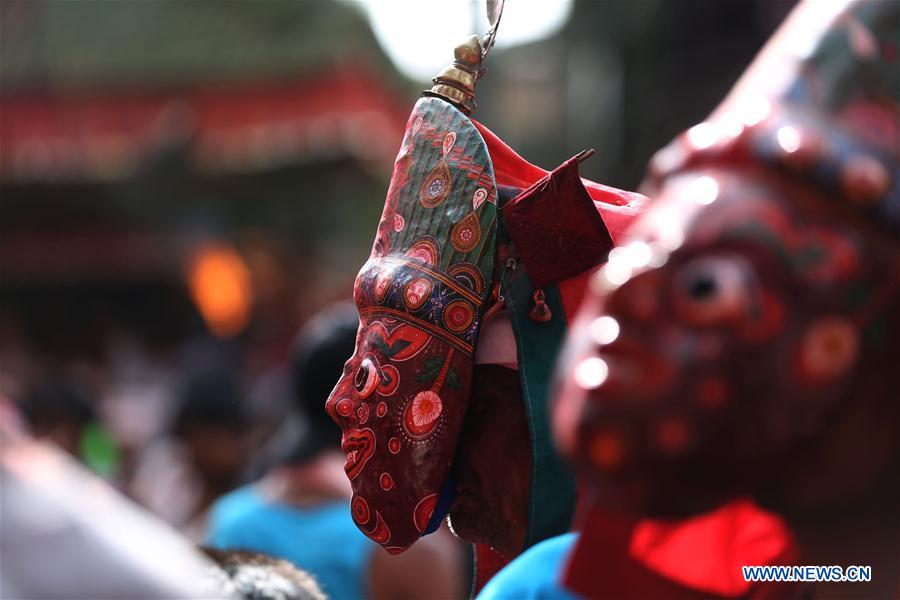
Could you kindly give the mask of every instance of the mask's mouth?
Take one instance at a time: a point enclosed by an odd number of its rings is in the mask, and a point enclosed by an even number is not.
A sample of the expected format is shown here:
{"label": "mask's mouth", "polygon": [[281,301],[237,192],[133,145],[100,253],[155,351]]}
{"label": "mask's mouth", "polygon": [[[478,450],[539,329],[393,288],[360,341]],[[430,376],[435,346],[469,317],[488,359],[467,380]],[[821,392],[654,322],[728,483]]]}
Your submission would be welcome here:
{"label": "mask's mouth", "polygon": [[374,453],[375,445],[374,432],[367,428],[362,430],[357,429],[348,431],[343,437],[341,448],[346,456],[346,461],[344,467],[345,472],[351,481],[361,472],[365,465]]}

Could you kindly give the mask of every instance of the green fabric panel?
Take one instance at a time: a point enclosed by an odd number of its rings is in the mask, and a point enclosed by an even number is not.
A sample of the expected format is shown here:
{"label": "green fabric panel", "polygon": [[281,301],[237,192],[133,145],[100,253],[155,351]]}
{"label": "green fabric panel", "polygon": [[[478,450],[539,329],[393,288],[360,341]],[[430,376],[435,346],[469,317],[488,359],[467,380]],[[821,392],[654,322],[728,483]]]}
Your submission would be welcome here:
{"label": "green fabric panel", "polygon": [[520,264],[510,278],[506,302],[518,348],[519,372],[531,437],[532,459],[532,479],[525,547],[569,530],[575,507],[576,488],[573,470],[559,457],[554,447],[550,425],[548,392],[557,356],[565,335],[567,327],[558,285],[544,288],[545,301],[552,312],[552,320],[542,323],[534,322],[528,315],[534,304],[533,298],[534,290],[530,278]]}

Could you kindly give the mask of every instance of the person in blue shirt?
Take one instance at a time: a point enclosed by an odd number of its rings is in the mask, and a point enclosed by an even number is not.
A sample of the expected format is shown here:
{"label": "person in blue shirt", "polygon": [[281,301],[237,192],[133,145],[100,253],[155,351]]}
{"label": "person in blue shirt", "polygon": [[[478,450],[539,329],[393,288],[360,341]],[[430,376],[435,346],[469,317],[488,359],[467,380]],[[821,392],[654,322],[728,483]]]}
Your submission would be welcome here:
{"label": "person in blue shirt", "polygon": [[476,600],[576,600],[580,597],[563,587],[561,580],[566,562],[578,539],[578,533],[572,532],[548,539],[532,547],[509,564],[487,583]]}
{"label": "person in blue shirt", "polygon": [[324,401],[341,372],[344,362],[353,352],[358,320],[356,308],[345,302],[326,309],[311,320],[302,330],[292,352],[291,365],[296,411],[305,423],[305,428],[285,457],[256,483],[236,490],[220,498],[212,507],[206,544],[214,548],[259,552],[288,560],[314,577],[326,596],[332,599],[425,597],[436,598],[461,598],[466,589],[461,546],[447,532],[429,537],[410,551],[398,556],[390,556],[362,534],[351,519],[349,501],[351,490],[343,469],[344,458],[340,450],[340,431],[324,411]]}

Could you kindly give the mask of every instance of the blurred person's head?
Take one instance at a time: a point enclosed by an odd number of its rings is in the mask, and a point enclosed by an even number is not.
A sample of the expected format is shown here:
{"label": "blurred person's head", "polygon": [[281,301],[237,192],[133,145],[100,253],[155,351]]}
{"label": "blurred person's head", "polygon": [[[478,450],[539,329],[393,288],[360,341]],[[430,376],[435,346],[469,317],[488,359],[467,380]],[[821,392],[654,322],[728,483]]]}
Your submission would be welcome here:
{"label": "blurred person's head", "polygon": [[75,383],[65,378],[53,376],[39,382],[27,391],[21,402],[22,411],[34,436],[49,439],[73,455],[78,455],[84,428],[95,419],[94,410],[87,394]]}
{"label": "blurred person's head", "polygon": [[228,371],[215,369],[189,376],[180,394],[174,425],[174,434],[183,443],[196,470],[206,483],[217,488],[227,488],[235,484],[242,473],[247,459],[248,444],[247,433],[250,425],[239,381]]}
{"label": "blurred person's head", "polygon": [[217,592],[237,597],[242,600],[325,600],[325,596],[312,576],[285,560],[279,559],[260,553],[235,550],[223,551],[204,547],[203,552],[217,565],[217,571],[209,578],[210,587],[215,587]]}
{"label": "blurred person's head", "polygon": [[356,308],[351,302],[340,302],[327,307],[316,314],[304,325],[293,344],[290,356],[290,371],[295,411],[304,423],[302,436],[294,443],[285,461],[292,464],[303,464],[328,451],[340,451],[341,431],[322,407],[340,375],[346,361],[353,353],[359,320]]}

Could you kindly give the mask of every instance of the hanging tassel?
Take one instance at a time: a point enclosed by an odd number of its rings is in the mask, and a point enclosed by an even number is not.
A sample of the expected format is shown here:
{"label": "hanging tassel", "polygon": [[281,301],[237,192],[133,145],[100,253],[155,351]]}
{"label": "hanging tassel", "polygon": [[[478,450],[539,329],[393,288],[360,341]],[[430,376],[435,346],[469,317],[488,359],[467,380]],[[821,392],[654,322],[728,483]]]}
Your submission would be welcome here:
{"label": "hanging tassel", "polygon": [[537,289],[533,295],[534,305],[529,313],[529,317],[535,322],[540,323],[546,322],[552,319],[552,312],[545,301],[545,296],[542,289]]}

